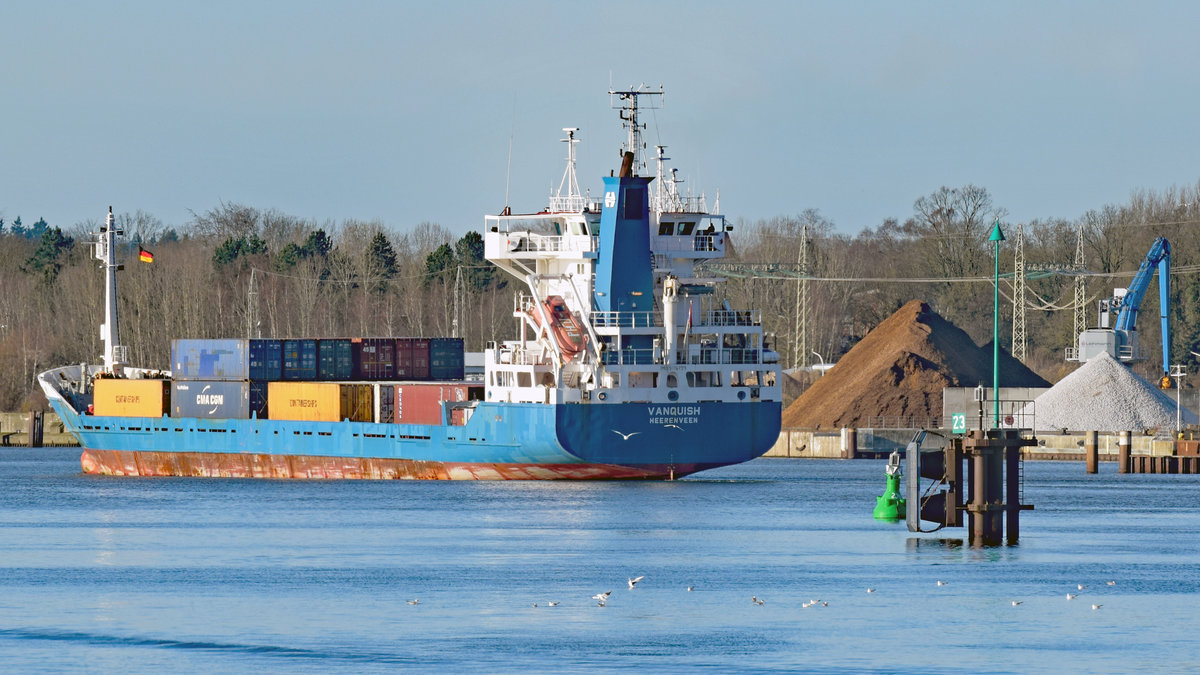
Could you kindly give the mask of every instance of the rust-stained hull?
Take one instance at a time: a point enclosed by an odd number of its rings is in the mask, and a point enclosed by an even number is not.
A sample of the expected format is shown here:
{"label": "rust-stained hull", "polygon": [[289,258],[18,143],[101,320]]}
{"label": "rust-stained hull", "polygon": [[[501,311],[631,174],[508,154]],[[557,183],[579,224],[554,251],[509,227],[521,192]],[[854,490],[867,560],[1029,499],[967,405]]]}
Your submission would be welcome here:
{"label": "rust-stained hull", "polygon": [[656,479],[679,477],[710,467],[700,465],[652,466],[638,467],[598,464],[533,464],[442,462],[400,459],[339,457],[296,455],[100,450],[88,449],[80,456],[84,473],[102,475],[306,479],[394,479],[451,480]]}

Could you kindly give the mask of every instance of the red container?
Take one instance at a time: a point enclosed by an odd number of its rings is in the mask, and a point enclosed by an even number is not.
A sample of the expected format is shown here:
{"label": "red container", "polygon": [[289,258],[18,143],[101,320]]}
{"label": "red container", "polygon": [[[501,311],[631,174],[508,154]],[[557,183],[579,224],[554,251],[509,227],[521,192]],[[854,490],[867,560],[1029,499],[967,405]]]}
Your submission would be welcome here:
{"label": "red container", "polygon": [[471,400],[481,400],[483,386],[457,383],[396,384],[396,422],[407,424],[423,424],[438,425],[443,424],[441,401],[461,402]]}
{"label": "red container", "polygon": [[350,341],[353,356],[355,379],[366,380],[388,380],[395,379],[395,340],[391,338],[357,338]]}
{"label": "red container", "polygon": [[417,338],[407,337],[396,339],[396,378],[402,380],[430,380],[430,338]]}

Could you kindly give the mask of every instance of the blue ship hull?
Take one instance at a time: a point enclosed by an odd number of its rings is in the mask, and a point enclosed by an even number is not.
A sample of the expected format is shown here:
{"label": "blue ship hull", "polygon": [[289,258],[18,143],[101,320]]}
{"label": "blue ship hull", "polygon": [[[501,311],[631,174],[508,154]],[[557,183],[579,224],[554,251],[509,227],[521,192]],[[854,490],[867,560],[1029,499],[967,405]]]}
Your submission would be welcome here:
{"label": "blue ship hull", "polygon": [[104,417],[79,414],[59,399],[50,402],[85,449],[82,460],[85,472],[102,474],[306,478],[532,479],[553,478],[672,478],[761,456],[775,441],[780,430],[781,403],[766,401],[729,403],[709,402],[667,406],[641,403],[559,405],[481,402],[464,426],[232,419]]}

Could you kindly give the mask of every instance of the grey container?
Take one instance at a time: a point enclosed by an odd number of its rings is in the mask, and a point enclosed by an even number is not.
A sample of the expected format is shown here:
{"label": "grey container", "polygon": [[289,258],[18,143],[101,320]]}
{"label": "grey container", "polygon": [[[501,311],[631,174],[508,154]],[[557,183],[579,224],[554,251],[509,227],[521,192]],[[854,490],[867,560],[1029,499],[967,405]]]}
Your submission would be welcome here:
{"label": "grey container", "polygon": [[173,382],[171,402],[172,406],[172,417],[181,418],[228,419],[247,419],[250,415],[250,382],[189,380]]}
{"label": "grey container", "polygon": [[176,339],[172,341],[171,356],[171,365],[173,380],[249,380],[249,362],[248,339]]}

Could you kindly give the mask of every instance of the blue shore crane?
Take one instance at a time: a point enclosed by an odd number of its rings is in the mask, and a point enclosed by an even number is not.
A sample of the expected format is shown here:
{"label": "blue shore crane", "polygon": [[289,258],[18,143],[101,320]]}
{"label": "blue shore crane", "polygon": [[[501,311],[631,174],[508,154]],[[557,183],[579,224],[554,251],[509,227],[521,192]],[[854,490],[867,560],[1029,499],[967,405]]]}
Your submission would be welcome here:
{"label": "blue shore crane", "polygon": [[1157,271],[1160,296],[1160,311],[1162,343],[1162,375],[1159,386],[1164,389],[1172,386],[1169,364],[1171,339],[1169,322],[1170,264],[1170,245],[1166,238],[1159,236],[1154,242],[1127,289],[1114,289],[1113,297],[1099,300],[1099,327],[1081,332],[1076,350],[1068,349],[1067,360],[1085,362],[1105,351],[1123,363],[1142,359],[1136,325],[1140,306],[1151,281]]}

